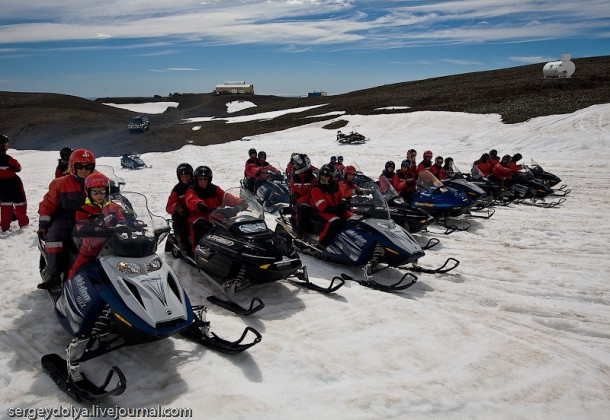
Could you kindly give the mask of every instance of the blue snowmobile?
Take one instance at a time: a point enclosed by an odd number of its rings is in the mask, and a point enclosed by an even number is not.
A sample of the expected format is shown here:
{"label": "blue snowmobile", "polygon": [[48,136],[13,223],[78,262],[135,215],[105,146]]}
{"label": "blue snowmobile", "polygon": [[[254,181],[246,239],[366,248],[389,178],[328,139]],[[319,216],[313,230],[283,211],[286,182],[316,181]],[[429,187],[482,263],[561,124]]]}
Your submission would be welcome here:
{"label": "blue snowmobile", "polygon": [[[283,210],[277,219],[276,232],[281,235],[292,238],[296,247],[303,252],[320,259],[347,265],[362,267],[364,279],[356,279],[344,273],[334,279],[352,280],[366,287],[389,292],[406,289],[416,283],[417,277],[410,273],[406,273],[394,284],[383,284],[373,279],[374,274],[388,267],[395,267],[407,270],[430,273],[447,272],[458,266],[459,261],[450,258],[439,269],[428,269],[418,266],[417,261],[426,254],[412,236],[390,218],[388,205],[376,184],[369,182],[362,187],[363,194],[351,198],[348,207],[355,215],[347,220],[345,229],[336,236],[325,249],[320,246],[317,235],[308,232],[303,238],[296,235],[293,228],[295,223],[294,216]],[[312,226],[312,232],[321,231],[322,227]],[[404,266],[410,263],[411,267]]]}
{"label": "blue snowmobile", "polygon": [[[158,257],[155,250],[170,230],[163,218],[153,217],[148,208],[145,197],[137,193],[114,193],[113,200],[120,208],[123,218],[114,218],[102,215],[77,222],[72,235],[73,245],[70,260],[75,261],[77,250],[96,248],[97,255],[81,266],[71,278],[67,278],[67,272],[62,274],[62,285],[45,289],[54,305],[54,312],[63,328],[75,337],[66,348],[67,359],[55,353],[45,354],[41,360],[43,368],[60,388],[78,402],[93,402],[109,396],[122,394],[126,388],[126,378],[120,368],[113,366],[100,386],[91,382],[81,370],[81,363],[126,346],[152,342],[180,334],[184,337],[214,350],[229,354],[242,352],[261,341],[261,334],[250,326],[245,329],[240,339],[233,342],[222,339],[210,331],[210,324],[205,317],[206,307],[193,306],[172,269]],[[43,240],[39,238],[40,270],[43,281],[47,259]],[[244,342],[252,333],[255,337],[249,342]]]}
{"label": "blue snowmobile", "polygon": [[460,215],[467,213],[474,204],[474,201],[466,196],[446,186],[428,170],[422,170],[418,175],[416,193],[412,201],[413,205],[438,218],[443,218]]}

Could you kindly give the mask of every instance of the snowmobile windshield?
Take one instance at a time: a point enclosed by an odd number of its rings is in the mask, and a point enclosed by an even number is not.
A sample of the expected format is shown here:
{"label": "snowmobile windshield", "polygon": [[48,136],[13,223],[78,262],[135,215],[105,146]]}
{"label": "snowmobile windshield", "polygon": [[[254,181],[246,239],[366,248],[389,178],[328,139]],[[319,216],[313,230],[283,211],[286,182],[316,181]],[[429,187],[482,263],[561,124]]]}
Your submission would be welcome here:
{"label": "snowmobile windshield", "polygon": [[371,218],[382,219],[389,219],[390,215],[389,208],[387,203],[377,184],[373,182],[368,182],[361,187],[362,195],[359,195],[351,197],[350,210],[356,214]]}
{"label": "snowmobile windshield", "polygon": [[210,221],[215,224],[221,225],[231,230],[243,233],[254,233],[267,231],[267,227],[264,220],[264,211],[262,206],[254,197],[251,192],[243,188],[231,188],[225,192],[221,206],[212,211],[210,215]]}
{"label": "snowmobile windshield", "polygon": [[485,178],[485,176],[482,172],[474,163],[471,169],[471,174],[473,178],[473,179],[477,180]]}
{"label": "snowmobile windshield", "polygon": [[125,185],[125,181],[121,177],[117,176],[115,172],[113,167],[108,165],[96,165],[96,171],[100,172],[106,176],[110,181],[110,189],[111,195],[119,192]]}
{"label": "snowmobile windshield", "polygon": [[385,176],[381,176],[379,179],[379,189],[386,201],[387,200],[388,201],[396,197],[400,197],[396,190],[390,182]]}
{"label": "snowmobile windshield", "polygon": [[354,166],[356,170],[356,174],[354,178],[354,182],[357,186],[362,187],[367,183],[373,181],[373,179],[363,173],[357,163],[350,163],[350,165]]}
{"label": "snowmobile windshield", "polygon": [[113,195],[110,203],[104,206],[100,214],[90,214],[86,219],[77,221],[72,233],[73,242],[81,255],[90,258],[100,257],[106,255],[111,255],[127,257],[143,257],[155,253],[161,232],[167,231],[167,223],[162,217],[152,215],[148,209],[146,197],[138,193],[118,193]]}
{"label": "snowmobile windshield", "polygon": [[439,181],[437,177],[428,170],[424,170],[419,172],[416,186],[421,190],[427,191],[427,190],[439,188],[445,188],[441,181]]}

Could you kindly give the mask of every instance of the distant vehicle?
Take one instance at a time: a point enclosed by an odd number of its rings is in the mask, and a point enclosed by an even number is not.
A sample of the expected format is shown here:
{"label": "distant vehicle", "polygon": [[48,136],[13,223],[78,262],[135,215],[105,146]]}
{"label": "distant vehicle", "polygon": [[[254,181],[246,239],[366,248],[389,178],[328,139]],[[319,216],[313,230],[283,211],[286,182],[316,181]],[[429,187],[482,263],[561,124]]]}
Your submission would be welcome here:
{"label": "distant vehicle", "polygon": [[365,143],[368,139],[363,135],[359,133],[353,131],[348,134],[343,134],[340,130],[337,133],[337,141],[342,144],[360,144]]}
{"label": "distant vehicle", "polygon": [[121,156],[121,167],[128,169],[140,169],[149,167],[151,166],[147,166],[138,154],[134,152],[130,154],[125,154]]}
{"label": "distant vehicle", "polygon": [[135,117],[129,122],[128,127],[130,133],[139,132],[144,132],[149,129],[149,122],[148,117],[144,115],[140,115],[140,116]]}

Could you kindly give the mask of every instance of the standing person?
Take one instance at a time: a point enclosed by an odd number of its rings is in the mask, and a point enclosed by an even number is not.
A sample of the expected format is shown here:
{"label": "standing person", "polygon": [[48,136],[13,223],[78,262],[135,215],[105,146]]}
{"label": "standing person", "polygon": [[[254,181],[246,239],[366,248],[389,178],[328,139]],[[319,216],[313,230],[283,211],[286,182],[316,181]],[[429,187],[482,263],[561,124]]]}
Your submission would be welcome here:
{"label": "standing person", "polygon": [[48,191],[39,205],[39,224],[38,235],[44,242],[47,264],[44,275],[45,281],[39,284],[37,288],[46,289],[61,286],[61,275],[67,268],[64,252],[64,243],[70,236],[73,227],[75,223],[76,209],[84,204],[87,196],[85,185],[85,179],[95,170],[95,158],[92,152],[86,149],[77,149],[71,154],[69,161],[70,175],[55,179],[50,183]]}
{"label": "standing person", "polygon": [[29,225],[29,220],[27,213],[27,203],[25,193],[21,179],[16,173],[21,171],[21,164],[15,159],[7,154],[10,141],[8,137],[4,135],[0,135],[0,225],[2,232],[7,232],[14,217],[18,220],[20,228]]}
{"label": "standing person", "polygon": [[69,174],[69,167],[68,162],[71,155],[73,151],[73,149],[69,147],[65,147],[60,150],[60,159],[58,159],[58,164],[56,168],[55,175],[55,179]]}
{"label": "standing person", "polygon": [[311,197],[311,191],[317,180],[314,174],[309,157],[305,154],[293,154],[291,159],[293,174],[290,179],[291,206],[293,216],[295,220],[295,233],[300,239],[310,226],[313,205]]}
{"label": "standing person", "polygon": [[166,211],[171,215],[173,230],[179,247],[183,250],[188,250],[188,239],[189,235],[188,218],[189,214],[186,202],[186,191],[192,184],[194,171],[191,165],[187,163],[182,163],[177,166],[176,173],[179,182],[173,188],[168,199],[166,206]]}
{"label": "standing person", "polygon": [[312,199],[316,212],[312,218],[324,227],[319,234],[319,242],[322,247],[326,248],[331,242],[345,227],[345,220],[353,214],[346,210],[343,201],[344,197],[341,193],[339,186],[335,181],[333,177],[336,170],[332,165],[327,164],[321,167],[319,173],[319,180],[313,187],[311,193]]}
{"label": "standing person", "polygon": [[429,170],[432,165],[432,160],[433,154],[430,150],[426,150],[423,155],[423,159],[419,164],[417,167],[417,171],[420,172],[424,170]]}
{"label": "standing person", "polygon": [[410,159],[406,159],[402,161],[400,170],[395,176],[393,185],[399,194],[405,201],[407,203],[411,203],[412,200],[415,193],[417,177],[417,169]]}
{"label": "standing person", "polygon": [[416,167],[416,159],[417,153],[415,149],[411,149],[407,152],[406,157],[406,159],[411,161],[413,167]]}
{"label": "standing person", "polygon": [[[87,197],[82,208],[76,212],[76,230],[82,233],[84,237],[81,240],[79,248],[79,254],[68,274],[68,279],[73,277],[84,264],[95,259],[101,248],[105,243],[107,238],[102,236],[96,237],[95,232],[116,226],[118,222],[125,221],[125,218],[117,204],[111,202],[109,198],[110,190],[110,181],[106,176],[98,172],[94,172],[85,179],[85,184]],[[87,233],[93,234],[89,237]],[[102,222],[101,227],[98,222]]]}
{"label": "standing person", "polygon": [[258,162],[257,153],[256,149],[252,148],[248,152],[249,158],[245,164],[244,176],[246,181],[246,187],[249,191],[254,192],[256,177],[258,171],[257,166],[258,168]]}

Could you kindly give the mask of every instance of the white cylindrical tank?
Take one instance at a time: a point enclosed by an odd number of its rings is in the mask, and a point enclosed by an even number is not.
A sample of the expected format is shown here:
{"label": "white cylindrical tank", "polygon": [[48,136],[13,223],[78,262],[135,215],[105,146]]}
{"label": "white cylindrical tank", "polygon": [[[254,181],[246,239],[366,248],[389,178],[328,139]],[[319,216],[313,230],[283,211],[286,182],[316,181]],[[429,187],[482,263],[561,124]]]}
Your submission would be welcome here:
{"label": "white cylindrical tank", "polygon": [[568,78],[572,76],[575,71],[575,64],[569,60],[563,61],[557,61],[549,62],[544,66],[543,70],[543,74],[545,78]]}

